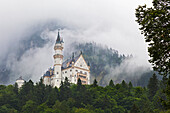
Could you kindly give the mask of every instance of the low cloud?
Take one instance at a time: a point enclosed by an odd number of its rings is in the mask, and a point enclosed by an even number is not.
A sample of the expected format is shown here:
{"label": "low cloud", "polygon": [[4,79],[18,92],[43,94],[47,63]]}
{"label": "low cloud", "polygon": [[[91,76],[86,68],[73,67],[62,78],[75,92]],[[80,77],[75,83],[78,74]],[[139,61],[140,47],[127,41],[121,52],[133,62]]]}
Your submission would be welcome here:
{"label": "low cloud", "polygon": [[[17,77],[22,75],[27,79],[33,79],[35,82],[43,73],[47,68],[53,64],[53,48],[56,37],[57,32],[57,28],[61,28],[61,35],[64,39],[65,43],[65,48],[64,53],[67,58],[69,52],[73,51],[71,43],[75,41],[80,42],[86,42],[93,41],[113,48],[117,50],[123,54],[133,54],[133,56],[138,57],[143,64],[148,66],[147,60],[148,60],[147,46],[144,42],[144,38],[143,37],[137,27],[139,27],[135,21],[135,8],[146,3],[150,5],[151,1],[140,0],[136,1],[135,0],[129,1],[119,0],[121,1],[114,1],[110,0],[106,1],[100,0],[88,0],[84,1],[80,0],[71,0],[73,1],[61,0],[52,1],[46,0],[33,0],[25,1],[21,0],[15,1],[5,0],[0,2],[0,16],[2,17],[0,23],[0,66],[6,67],[16,73],[9,74],[11,83]],[[44,45],[40,47],[34,46],[31,48],[26,50],[18,61],[18,49],[24,47],[23,40],[31,40],[32,34],[38,34],[42,39],[48,41]]]}
{"label": "low cloud", "polygon": [[150,72],[151,70],[149,66],[145,64],[143,64],[139,61],[141,60],[136,57],[130,57],[132,58],[127,58],[124,60],[123,61],[120,65],[115,67],[115,68],[106,67],[108,70],[109,74],[104,77],[104,81],[107,85],[111,79],[116,83],[121,83],[123,79],[124,80],[127,82],[132,81],[133,81],[133,84],[136,85],[138,85],[134,82],[138,82],[137,81],[141,76],[143,74],[147,72]]}

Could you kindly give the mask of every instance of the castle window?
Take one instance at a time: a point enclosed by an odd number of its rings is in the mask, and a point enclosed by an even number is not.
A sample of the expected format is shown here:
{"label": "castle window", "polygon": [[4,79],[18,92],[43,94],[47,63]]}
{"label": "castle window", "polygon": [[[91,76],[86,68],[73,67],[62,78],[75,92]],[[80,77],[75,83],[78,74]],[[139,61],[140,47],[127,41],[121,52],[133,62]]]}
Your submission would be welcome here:
{"label": "castle window", "polygon": [[78,72],[78,70],[75,71]]}
{"label": "castle window", "polygon": [[79,75],[79,77],[84,78],[86,78],[86,76]]}
{"label": "castle window", "polygon": [[58,75],[58,72],[57,73]]}
{"label": "castle window", "polygon": [[70,68],[70,73],[72,71]]}
{"label": "castle window", "polygon": [[82,83],[86,83],[87,82],[82,80]]}
{"label": "castle window", "polygon": [[67,71],[64,72],[67,73]]}
{"label": "castle window", "polygon": [[82,67],[82,65],[79,66]]}

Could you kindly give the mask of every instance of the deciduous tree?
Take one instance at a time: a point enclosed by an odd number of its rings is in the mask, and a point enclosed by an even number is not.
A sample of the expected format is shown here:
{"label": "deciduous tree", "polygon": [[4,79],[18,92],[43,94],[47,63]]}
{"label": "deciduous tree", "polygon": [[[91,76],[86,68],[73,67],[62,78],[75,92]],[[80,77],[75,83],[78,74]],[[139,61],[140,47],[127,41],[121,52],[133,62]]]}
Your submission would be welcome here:
{"label": "deciduous tree", "polygon": [[153,64],[153,68],[161,74],[165,76],[169,75],[170,73],[170,64],[169,60],[170,56],[170,17],[170,1],[168,0],[153,0],[153,7],[149,8],[146,7],[146,5],[142,6],[139,6],[136,10],[136,14],[137,20],[136,20],[139,24],[141,26],[140,29],[144,35],[145,37],[145,41],[149,43],[148,51],[151,58],[149,61]]}

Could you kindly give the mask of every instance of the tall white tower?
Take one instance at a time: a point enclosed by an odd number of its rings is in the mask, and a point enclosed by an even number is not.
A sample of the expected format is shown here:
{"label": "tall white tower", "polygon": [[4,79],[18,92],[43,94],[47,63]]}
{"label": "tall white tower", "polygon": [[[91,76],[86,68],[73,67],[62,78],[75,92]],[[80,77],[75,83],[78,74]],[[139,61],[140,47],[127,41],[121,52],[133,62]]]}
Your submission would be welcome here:
{"label": "tall white tower", "polygon": [[60,37],[59,31],[58,30],[58,34],[56,42],[54,47],[55,53],[53,56],[54,58],[54,76],[52,77],[53,81],[52,79],[53,83],[51,84],[55,87],[56,85],[56,87],[60,87],[61,82],[62,78],[61,67],[62,67],[63,57],[63,46],[64,42],[63,41]]}

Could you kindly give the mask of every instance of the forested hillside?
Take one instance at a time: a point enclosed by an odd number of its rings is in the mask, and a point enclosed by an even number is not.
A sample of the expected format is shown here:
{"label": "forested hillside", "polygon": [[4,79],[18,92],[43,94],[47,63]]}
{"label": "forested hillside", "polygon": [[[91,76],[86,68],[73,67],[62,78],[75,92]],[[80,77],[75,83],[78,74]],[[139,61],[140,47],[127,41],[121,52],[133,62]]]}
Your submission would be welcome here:
{"label": "forested hillside", "polygon": [[[133,85],[138,86],[143,86],[141,87],[147,86],[149,79],[153,74],[154,72],[152,71],[148,68],[144,67],[140,67],[136,64],[137,65],[133,65],[133,68],[129,67],[131,68],[128,67],[132,59],[133,61],[133,56],[131,55],[127,55],[121,54],[120,55],[118,51],[111,48],[109,48],[106,46],[105,46],[92,42],[90,43],[74,43],[76,51],[83,51],[83,55],[85,58],[90,64],[91,68],[91,72],[92,80],[97,79],[98,82],[99,80],[99,85],[104,86],[108,85],[108,81],[112,78],[114,82],[119,83],[123,80],[127,81],[127,82],[131,81]],[[129,62],[127,63],[123,63],[127,61],[128,60]],[[145,68],[142,70],[141,72],[141,68]],[[119,71],[119,73],[116,73],[116,71]],[[160,76],[157,77],[160,79]],[[128,72],[131,71],[131,73]]]}
{"label": "forested hillside", "polygon": [[5,86],[0,84],[0,113],[158,113],[161,111],[165,110],[161,103],[161,99],[165,99],[165,95],[161,91],[166,87],[162,84],[167,80],[159,81],[156,76],[157,75],[153,75],[149,81],[148,88],[134,87],[131,82],[127,83],[123,80],[120,84],[115,84],[111,79],[109,83],[106,87],[97,86],[99,85],[95,79],[92,85],[82,85],[80,78],[77,84],[69,84],[67,77],[63,83],[62,81],[60,88],[53,88],[50,86],[45,86],[42,82],[42,78],[39,83],[34,84],[31,80],[27,82],[18,90],[16,83],[15,86],[11,85]]}

